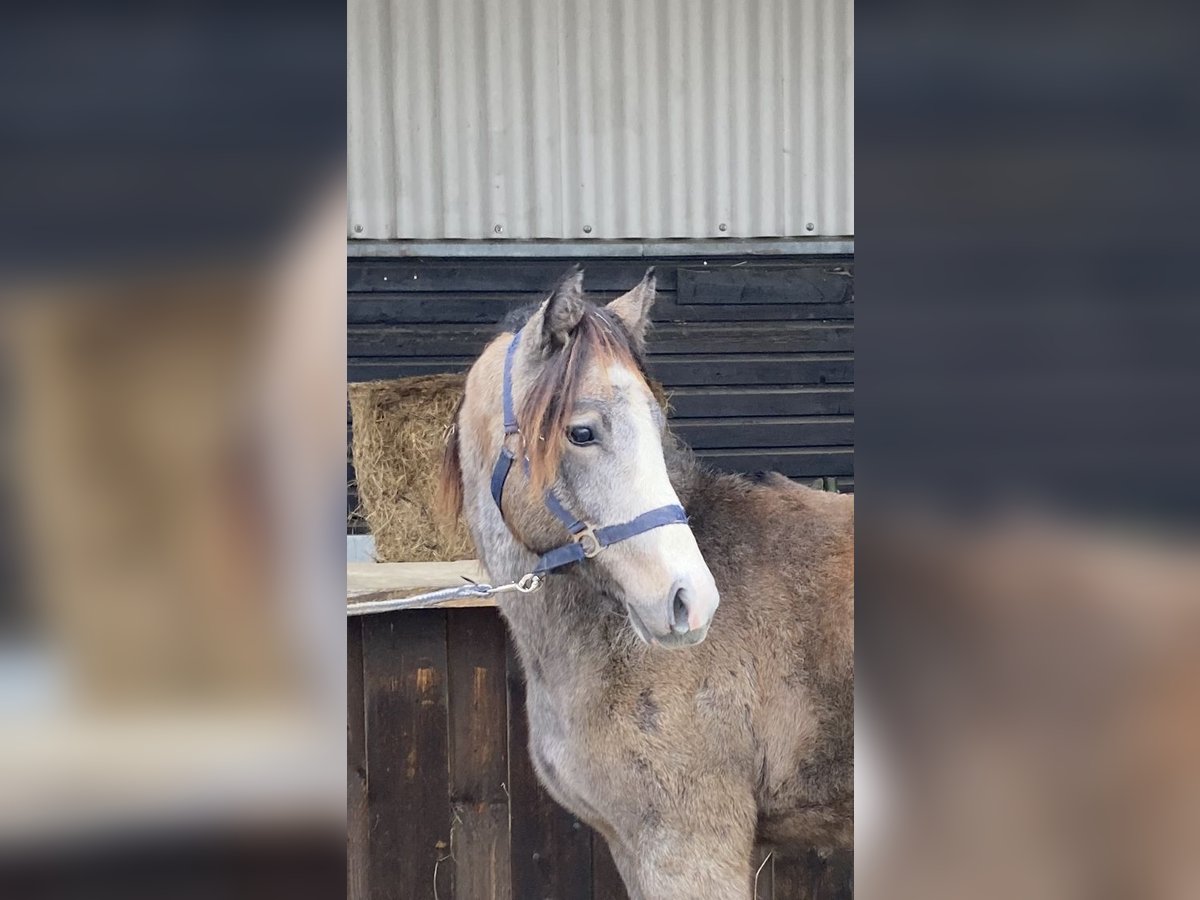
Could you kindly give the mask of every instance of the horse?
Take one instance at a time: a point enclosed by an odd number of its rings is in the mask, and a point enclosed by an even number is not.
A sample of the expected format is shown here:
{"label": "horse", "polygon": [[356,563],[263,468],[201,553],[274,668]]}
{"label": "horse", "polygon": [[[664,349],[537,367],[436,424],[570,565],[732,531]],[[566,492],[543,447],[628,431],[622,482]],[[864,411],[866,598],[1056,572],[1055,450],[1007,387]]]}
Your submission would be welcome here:
{"label": "horse", "polygon": [[754,846],[829,851],[853,846],[853,503],[848,496],[810,489],[773,472],[755,478],[709,471],[672,434],[647,379],[644,348],[657,286],[651,269],[636,287],[602,307],[585,296],[581,269],[568,274],[541,304],[511,316],[468,371],[463,398],[448,430],[441,480],[445,508],[464,517],[488,574],[540,588],[498,598],[526,679],[529,750],[537,776],[552,798],[604,837],[632,900],[746,900],[752,896]]}

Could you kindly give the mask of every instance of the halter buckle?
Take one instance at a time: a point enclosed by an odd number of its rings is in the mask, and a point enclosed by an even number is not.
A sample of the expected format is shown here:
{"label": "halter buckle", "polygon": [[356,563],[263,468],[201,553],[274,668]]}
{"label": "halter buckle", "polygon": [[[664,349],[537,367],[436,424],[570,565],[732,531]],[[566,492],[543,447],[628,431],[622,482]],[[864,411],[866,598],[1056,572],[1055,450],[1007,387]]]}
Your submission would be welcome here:
{"label": "halter buckle", "polygon": [[580,544],[583,550],[584,557],[588,559],[593,558],[599,554],[603,548],[591,525],[585,525],[583,529],[573,534],[572,538],[576,543]]}

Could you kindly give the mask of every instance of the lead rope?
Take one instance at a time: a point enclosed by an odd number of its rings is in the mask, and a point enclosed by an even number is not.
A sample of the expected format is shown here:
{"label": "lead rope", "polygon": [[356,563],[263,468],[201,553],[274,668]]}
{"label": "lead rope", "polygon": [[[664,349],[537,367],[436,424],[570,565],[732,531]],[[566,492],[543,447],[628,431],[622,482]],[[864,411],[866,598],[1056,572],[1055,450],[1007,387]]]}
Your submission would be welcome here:
{"label": "lead rope", "polygon": [[347,617],[394,611],[404,609],[434,607],[449,601],[461,599],[484,599],[498,594],[514,592],[527,595],[538,590],[543,586],[543,577],[530,572],[516,581],[496,586],[472,582],[453,588],[446,588],[409,597],[351,603],[347,605]]}

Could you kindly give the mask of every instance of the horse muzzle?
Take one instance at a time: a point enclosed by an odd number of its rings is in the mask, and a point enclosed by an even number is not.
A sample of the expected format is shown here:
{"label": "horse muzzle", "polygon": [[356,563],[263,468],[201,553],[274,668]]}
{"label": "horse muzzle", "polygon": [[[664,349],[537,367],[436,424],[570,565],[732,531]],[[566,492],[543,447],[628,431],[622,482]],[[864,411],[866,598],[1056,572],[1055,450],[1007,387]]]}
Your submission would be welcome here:
{"label": "horse muzzle", "polygon": [[631,602],[627,604],[630,621],[637,636],[648,644],[670,648],[679,648],[697,645],[706,637],[711,620],[719,603],[719,594],[710,574],[705,570],[701,578],[686,576],[676,579],[665,598],[657,603],[645,604]]}

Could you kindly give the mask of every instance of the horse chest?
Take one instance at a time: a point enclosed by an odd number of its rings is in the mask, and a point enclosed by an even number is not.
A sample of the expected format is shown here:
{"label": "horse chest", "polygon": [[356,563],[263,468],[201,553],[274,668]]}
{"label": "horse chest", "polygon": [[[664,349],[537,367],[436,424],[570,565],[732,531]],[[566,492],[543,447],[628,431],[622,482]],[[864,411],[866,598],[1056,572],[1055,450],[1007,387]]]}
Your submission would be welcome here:
{"label": "horse chest", "polygon": [[560,709],[544,699],[537,700],[530,696],[529,711],[532,755],[535,768],[542,782],[557,800],[573,812],[590,819],[603,812],[608,792],[601,782],[592,749],[594,742],[589,740],[583,728],[572,726],[572,717],[569,710]]}

